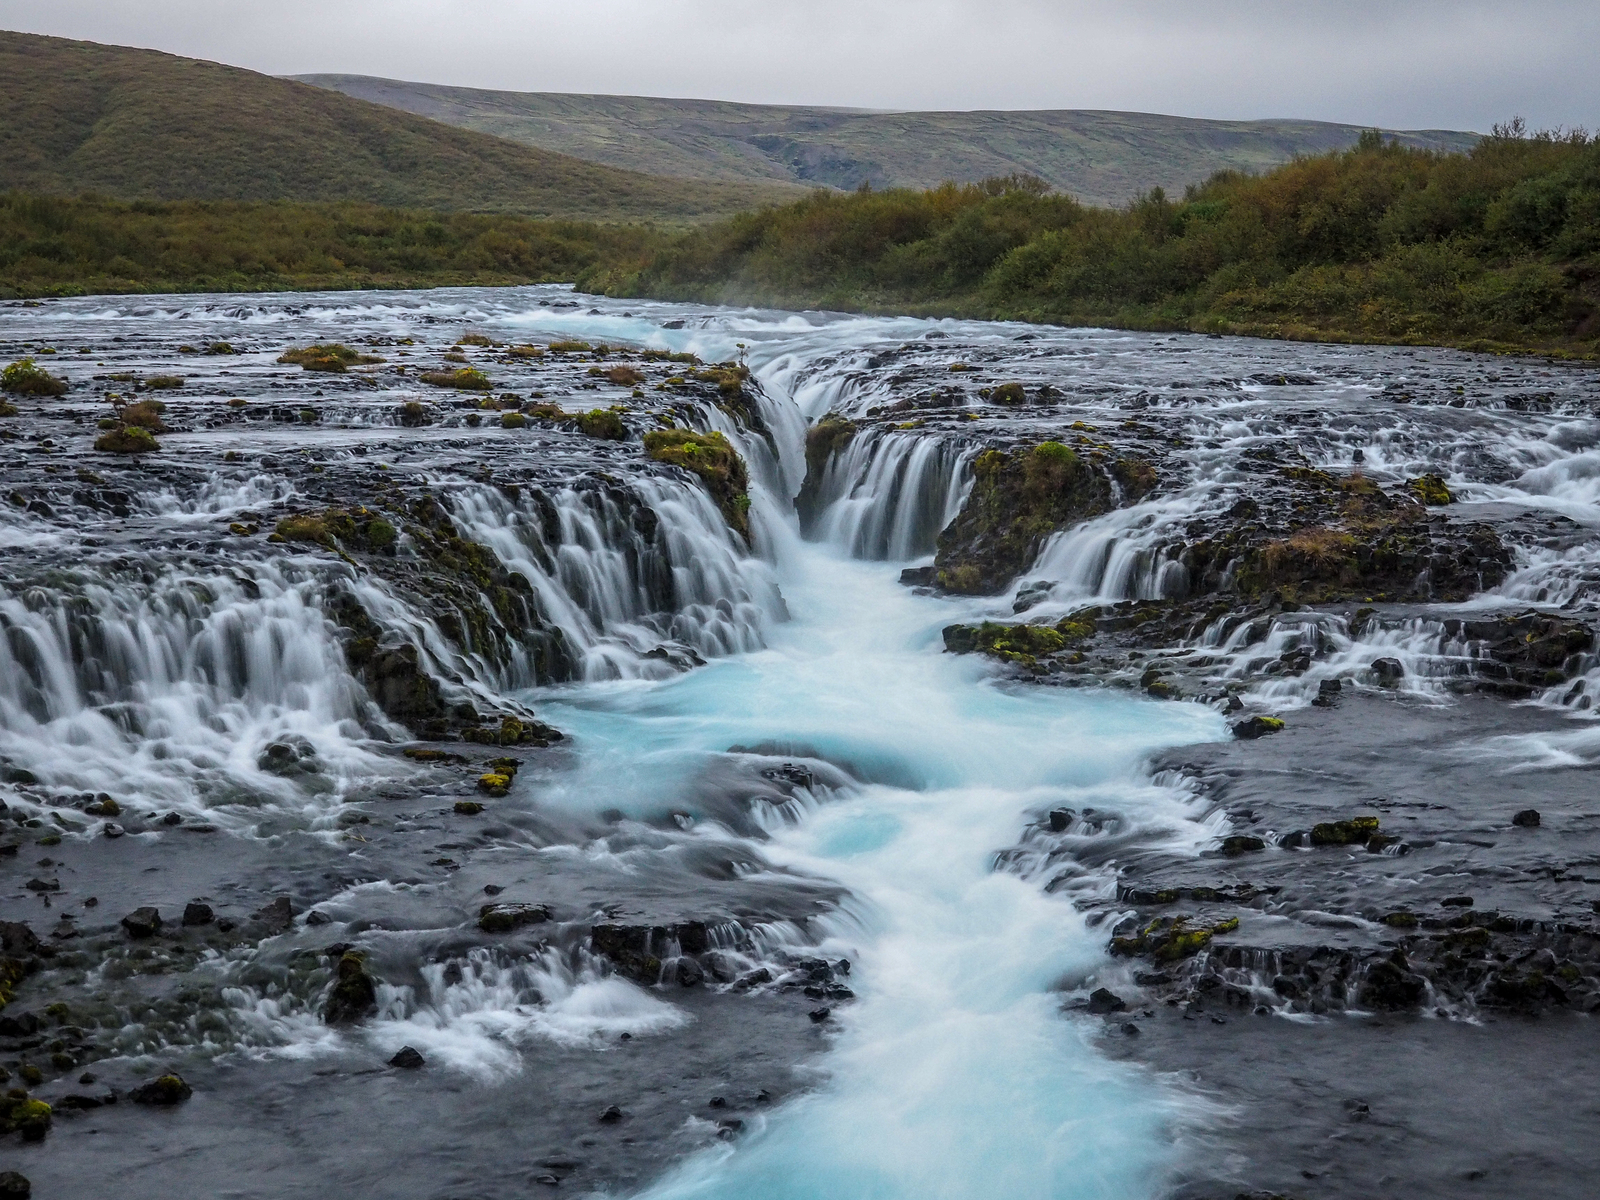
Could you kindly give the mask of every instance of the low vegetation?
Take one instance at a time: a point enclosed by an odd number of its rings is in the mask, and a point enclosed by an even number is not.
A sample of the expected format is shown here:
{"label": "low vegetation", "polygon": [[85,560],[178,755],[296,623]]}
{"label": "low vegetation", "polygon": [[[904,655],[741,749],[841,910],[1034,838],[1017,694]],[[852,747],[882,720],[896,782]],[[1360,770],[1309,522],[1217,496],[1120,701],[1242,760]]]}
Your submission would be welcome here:
{"label": "low vegetation", "polygon": [[491,381],[480,369],[464,367],[454,371],[422,372],[419,377],[421,381],[432,386],[462,390],[487,391],[493,386]]}
{"label": "low vegetation", "polygon": [[93,196],[71,198],[13,192],[0,194],[0,298],[96,294],[436,287],[462,285],[510,285],[571,280],[595,263],[637,262],[666,236],[647,229],[537,220],[517,215],[450,213],[387,208],[358,203],[246,203],[227,201],[121,202]]}
{"label": "low vegetation", "polygon": [[1373,132],[1348,151],[1297,160],[1259,177],[1224,171],[1175,201],[1156,189],[1123,209],[1090,209],[1030,178],[1015,176],[966,187],[815,195],[796,204],[741,216],[682,236],[648,256],[641,269],[598,262],[580,277],[580,287],[613,295],[862,311],[893,311],[1161,330],[1251,334],[1298,339],[1440,344],[1594,355],[1600,342],[1600,141],[1580,132],[1530,134],[1516,121],[1461,154],[1400,147]]}

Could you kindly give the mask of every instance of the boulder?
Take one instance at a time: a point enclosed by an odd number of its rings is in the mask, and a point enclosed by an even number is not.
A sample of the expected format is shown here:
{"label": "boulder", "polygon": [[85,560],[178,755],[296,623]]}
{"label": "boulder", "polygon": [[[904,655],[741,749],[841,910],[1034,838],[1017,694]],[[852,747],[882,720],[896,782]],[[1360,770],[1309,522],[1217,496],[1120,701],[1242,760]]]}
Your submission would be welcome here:
{"label": "boulder", "polygon": [[335,985],[324,1008],[323,1016],[326,1023],[333,1025],[355,1024],[375,1012],[377,1007],[375,981],[365,968],[363,955],[354,951],[345,951],[339,960]]}
{"label": "boulder", "polygon": [[1520,827],[1539,827],[1541,823],[1541,817],[1538,810],[1529,808],[1518,812],[1512,817],[1512,825]]}
{"label": "boulder", "polygon": [[529,924],[539,924],[549,921],[551,913],[548,907],[540,904],[512,903],[497,903],[481,906],[478,923],[481,930],[491,933],[505,933]]}
{"label": "boulder", "polygon": [[211,907],[203,902],[191,901],[185,907],[182,919],[182,926],[202,926],[212,923],[214,919],[214,913]]}
{"label": "boulder", "polygon": [[1092,992],[1088,999],[1087,1008],[1088,1012],[1099,1015],[1121,1012],[1127,1009],[1127,1003],[1108,989],[1101,987]]}
{"label": "boulder", "polygon": [[1253,740],[1282,731],[1286,725],[1281,719],[1258,715],[1232,725],[1232,731],[1234,738],[1242,740]]}
{"label": "boulder", "polygon": [[416,1049],[410,1046],[403,1046],[389,1061],[389,1065],[403,1069],[412,1070],[419,1069],[425,1065],[425,1059]]}
{"label": "boulder", "polygon": [[157,907],[147,906],[138,909],[122,919],[121,924],[132,939],[146,939],[155,935],[162,928],[162,920]]}
{"label": "boulder", "polygon": [[175,1073],[167,1073],[150,1082],[133,1089],[128,1095],[134,1103],[157,1106],[173,1106],[188,1100],[194,1094],[191,1086],[180,1076]]}

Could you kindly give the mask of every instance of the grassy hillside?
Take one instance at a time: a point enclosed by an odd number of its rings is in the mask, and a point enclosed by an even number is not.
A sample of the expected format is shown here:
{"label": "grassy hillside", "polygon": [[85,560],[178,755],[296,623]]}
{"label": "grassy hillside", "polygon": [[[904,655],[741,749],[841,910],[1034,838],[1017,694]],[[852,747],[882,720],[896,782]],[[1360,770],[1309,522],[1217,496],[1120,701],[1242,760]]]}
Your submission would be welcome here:
{"label": "grassy hillside", "polygon": [[809,308],[933,313],[1122,327],[1247,333],[1278,337],[1534,348],[1590,356],[1600,351],[1600,142],[1583,136],[1526,135],[1518,127],[1500,130],[1463,155],[1407,149],[1369,133],[1354,150],[1298,161],[1259,177],[1224,172],[1175,202],[1156,192],[1121,210],[1090,209],[1024,178],[933,190],[815,195],[793,206],[747,215],[681,236],[651,256],[639,271],[596,263],[579,286],[612,294]]}
{"label": "grassy hillside", "polygon": [[666,235],[636,227],[543,221],[512,214],[471,214],[387,209],[355,203],[300,204],[222,201],[126,202],[95,198],[67,198],[14,192],[0,195],[0,297],[153,292],[250,291],[513,284],[567,280],[595,265],[638,261]]}
{"label": "grassy hillside", "polygon": [[519,212],[537,216],[688,223],[800,194],[769,183],[692,183],[622,171],[443,124],[312,86],[227,66],[154,52],[0,31],[0,188],[64,194],[97,193],[123,199],[354,201],[400,207]]}
{"label": "grassy hillside", "polygon": [[[1176,192],[1225,168],[1259,173],[1292,159],[1354,146],[1360,127],[1296,120],[1225,122],[1131,113],[1079,111],[889,113],[812,107],[749,105],[712,101],[489,91],[343,75],[308,75],[308,82],[437,120],[616,166],[662,175],[813,184],[851,190],[858,186],[932,188],[946,181],[969,182],[1016,173],[1032,174],[1089,204],[1116,205],[1157,186]],[[1459,151],[1469,149],[1478,135],[1432,130],[1388,135],[1406,146]]]}

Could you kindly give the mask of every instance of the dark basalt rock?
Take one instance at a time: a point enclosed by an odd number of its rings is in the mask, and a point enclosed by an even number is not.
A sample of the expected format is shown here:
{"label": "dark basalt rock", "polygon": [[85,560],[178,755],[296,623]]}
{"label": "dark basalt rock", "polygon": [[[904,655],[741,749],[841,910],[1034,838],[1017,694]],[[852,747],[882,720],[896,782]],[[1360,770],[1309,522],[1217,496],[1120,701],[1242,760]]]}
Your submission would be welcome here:
{"label": "dark basalt rock", "polygon": [[146,906],[138,909],[122,919],[121,924],[132,939],[147,939],[159,932],[162,926],[162,920],[158,910],[152,906]]}
{"label": "dark basalt rock", "polygon": [[1231,731],[1234,737],[1243,740],[1252,740],[1282,731],[1286,724],[1281,719],[1259,715],[1233,725]]}
{"label": "dark basalt rock", "polygon": [[210,905],[197,901],[191,901],[185,907],[182,919],[182,925],[187,927],[194,926],[201,926],[209,924],[214,920],[214,913]]}
{"label": "dark basalt rock", "polygon": [[1380,686],[1392,687],[1397,685],[1406,674],[1404,666],[1399,660],[1391,657],[1375,659],[1371,665],[1371,669]]}
{"label": "dark basalt rock", "polygon": [[959,515],[939,537],[935,566],[938,584],[949,591],[965,594],[996,594],[1031,563],[1050,534],[1110,511],[1118,503],[1132,503],[1152,491],[1158,479],[1153,466],[1141,458],[1126,456],[1110,461],[1100,452],[1081,454],[1061,442],[1045,441],[1025,450],[987,450],[974,460],[974,485]]}
{"label": "dark basalt rock", "polygon": [[1263,839],[1252,835],[1235,835],[1222,839],[1221,850],[1223,854],[1231,857],[1259,851],[1265,849],[1265,843]]}
{"label": "dark basalt rock", "polygon": [[488,933],[507,933],[528,924],[539,924],[549,921],[551,914],[549,908],[541,904],[496,903],[481,906],[478,922],[479,928]]}
{"label": "dark basalt rock", "polygon": [[609,958],[621,973],[645,985],[653,985],[660,980],[664,955],[669,954],[674,942],[682,955],[699,955],[710,949],[708,927],[704,922],[692,921],[669,926],[653,926],[610,924],[595,925],[591,933],[591,945],[594,951]]}
{"label": "dark basalt rock", "polygon": [[288,896],[280,896],[253,914],[253,919],[259,922],[271,933],[280,933],[288,929],[293,923],[294,913],[292,904]]}
{"label": "dark basalt rock", "polygon": [[129,1093],[129,1097],[134,1103],[157,1106],[174,1106],[190,1099],[193,1093],[192,1087],[176,1073],[167,1073],[150,1082],[133,1089]]}
{"label": "dark basalt rock", "polygon": [[413,1070],[422,1068],[425,1064],[424,1056],[411,1046],[404,1046],[389,1061],[389,1065],[402,1069]]}
{"label": "dark basalt rock", "polygon": [[1538,810],[1529,808],[1518,812],[1511,818],[1514,826],[1531,828],[1541,826],[1541,817]]}
{"label": "dark basalt rock", "polygon": [[1377,1009],[1398,1010],[1416,1007],[1424,997],[1426,989],[1424,981],[1419,977],[1406,971],[1401,963],[1386,959],[1374,964],[1368,970],[1359,995],[1361,1005]]}
{"label": "dark basalt rock", "polygon": [[1126,1002],[1108,989],[1101,987],[1092,992],[1087,1003],[1087,1011],[1092,1014],[1101,1015],[1126,1011],[1128,1006]]}
{"label": "dark basalt rock", "polygon": [[324,1021],[331,1025],[345,1025],[357,1023],[376,1011],[376,997],[375,982],[365,967],[364,956],[354,951],[346,951],[339,960],[335,985],[323,1011]]}
{"label": "dark basalt rock", "polygon": [[31,1182],[23,1175],[15,1171],[7,1170],[0,1173],[0,1200],[29,1200],[32,1194]]}

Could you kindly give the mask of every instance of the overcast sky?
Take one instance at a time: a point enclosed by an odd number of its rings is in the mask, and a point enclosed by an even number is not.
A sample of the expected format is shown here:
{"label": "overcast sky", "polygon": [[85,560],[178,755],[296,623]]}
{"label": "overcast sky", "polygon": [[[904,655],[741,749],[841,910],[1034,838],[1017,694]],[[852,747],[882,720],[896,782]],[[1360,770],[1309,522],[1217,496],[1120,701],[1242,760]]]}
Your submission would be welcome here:
{"label": "overcast sky", "polygon": [[1212,3],[1178,0],[793,0],[265,0],[0,0],[0,26],[205,57],[276,74],[342,72],[502,89],[647,95],[908,109],[1107,108],[1218,118],[1304,117],[1397,128],[1476,129],[1520,113],[1536,126],[1600,125],[1600,0],[1390,0]]}

